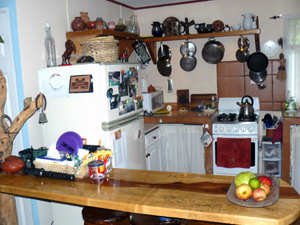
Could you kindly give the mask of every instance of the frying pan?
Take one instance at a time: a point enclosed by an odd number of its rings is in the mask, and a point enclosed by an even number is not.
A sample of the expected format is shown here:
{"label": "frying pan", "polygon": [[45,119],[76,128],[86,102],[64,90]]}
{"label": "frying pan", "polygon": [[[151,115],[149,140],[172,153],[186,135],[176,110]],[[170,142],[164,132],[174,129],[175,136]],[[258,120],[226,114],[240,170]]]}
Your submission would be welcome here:
{"label": "frying pan", "polygon": [[[185,52],[187,53],[182,57],[180,61],[180,65],[182,69],[188,72],[194,70],[197,64],[197,59],[195,58],[193,53],[191,52],[189,47],[191,47],[190,42],[186,41],[185,44],[186,51],[180,51],[182,52],[180,53]],[[193,48],[194,50],[192,51],[196,52],[196,47],[194,44]]]}
{"label": "frying pan", "polygon": [[[157,63],[157,67],[159,72],[162,76],[170,76],[170,75],[172,71],[172,67],[170,62],[170,58],[169,60],[164,54],[164,51],[161,51],[161,56],[158,61]],[[163,45],[161,41],[161,49],[163,49]]]}
{"label": "frying pan", "polygon": [[225,49],[222,43],[218,41],[215,40],[215,38],[209,38],[209,40],[204,46],[202,50],[202,56],[204,60],[208,63],[212,64],[216,64],[220,62],[223,58],[225,50]]}
{"label": "frying pan", "polygon": [[267,70],[265,69],[262,71],[258,72],[254,72],[250,70],[249,73],[249,75],[251,79],[252,80],[256,83],[260,83],[264,81],[266,79],[267,75]]}
{"label": "frying pan", "polygon": [[238,61],[244,63],[242,62],[246,62],[250,55],[249,51],[248,50],[249,46],[249,42],[247,38],[242,36],[241,36],[238,41],[238,44],[239,48],[236,52],[236,57]]}
{"label": "frying pan", "polygon": [[[158,57],[161,58],[159,57],[164,56],[168,59],[171,60],[172,53],[171,52],[171,48],[170,50],[169,46],[165,45],[161,45],[163,46],[159,48],[158,53]],[[163,48],[163,53],[162,51]]]}
{"label": "frying pan", "polygon": [[247,61],[247,65],[250,71],[256,72],[260,72],[266,69],[268,65],[268,60],[267,56],[259,51],[259,43],[258,38],[259,37],[255,36],[256,50],[256,52],[251,54],[248,59]]}

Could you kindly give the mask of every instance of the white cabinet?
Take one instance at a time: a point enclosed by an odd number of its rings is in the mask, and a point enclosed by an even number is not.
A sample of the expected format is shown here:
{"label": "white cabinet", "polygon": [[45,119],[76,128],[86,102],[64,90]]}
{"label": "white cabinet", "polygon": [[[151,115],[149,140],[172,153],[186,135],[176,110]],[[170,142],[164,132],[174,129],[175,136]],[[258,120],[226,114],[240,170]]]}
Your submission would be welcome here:
{"label": "white cabinet", "polygon": [[145,137],[146,159],[147,170],[161,171],[162,166],[161,161],[161,133],[160,128],[158,125],[154,127],[154,128],[147,131],[146,130]]}

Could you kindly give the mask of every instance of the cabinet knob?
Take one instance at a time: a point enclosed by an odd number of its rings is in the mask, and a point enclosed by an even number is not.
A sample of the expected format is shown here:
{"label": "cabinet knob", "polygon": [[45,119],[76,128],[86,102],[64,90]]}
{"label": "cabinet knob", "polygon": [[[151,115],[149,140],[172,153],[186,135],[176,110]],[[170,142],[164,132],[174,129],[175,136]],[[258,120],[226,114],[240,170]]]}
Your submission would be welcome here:
{"label": "cabinet knob", "polygon": [[153,139],[156,139],[158,137],[154,136]]}
{"label": "cabinet knob", "polygon": [[150,154],[149,152],[146,156],[147,159],[150,155]]}

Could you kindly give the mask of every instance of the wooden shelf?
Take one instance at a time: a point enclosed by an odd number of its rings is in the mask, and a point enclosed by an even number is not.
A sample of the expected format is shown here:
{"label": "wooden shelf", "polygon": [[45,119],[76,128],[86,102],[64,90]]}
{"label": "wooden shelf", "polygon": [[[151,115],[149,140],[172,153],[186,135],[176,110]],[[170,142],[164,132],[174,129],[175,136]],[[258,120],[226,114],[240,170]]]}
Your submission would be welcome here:
{"label": "wooden shelf", "polygon": [[153,62],[155,64],[157,63],[156,50],[156,42],[169,41],[179,40],[196,39],[202,38],[219,37],[239,36],[242,35],[255,35],[258,41],[256,48],[256,49],[260,50],[259,43],[259,35],[262,31],[259,29],[252,29],[250,30],[229,31],[227,32],[216,32],[212,33],[194,34],[185,35],[171,36],[159,37],[147,38],[143,38],[142,41],[146,43],[149,52]]}
{"label": "wooden shelf", "polygon": [[71,39],[75,45],[76,47],[76,53],[82,53],[82,47],[80,44],[81,41],[86,41],[96,37],[98,37],[102,35],[109,35],[114,36],[114,38],[119,40],[119,55],[124,52],[124,49],[127,49],[128,57],[129,57],[133,50],[132,44],[140,37],[138,35],[125,32],[116,31],[112,30],[100,29],[92,29],[90,30],[79,31],[67,32],[66,35],[66,40]]}

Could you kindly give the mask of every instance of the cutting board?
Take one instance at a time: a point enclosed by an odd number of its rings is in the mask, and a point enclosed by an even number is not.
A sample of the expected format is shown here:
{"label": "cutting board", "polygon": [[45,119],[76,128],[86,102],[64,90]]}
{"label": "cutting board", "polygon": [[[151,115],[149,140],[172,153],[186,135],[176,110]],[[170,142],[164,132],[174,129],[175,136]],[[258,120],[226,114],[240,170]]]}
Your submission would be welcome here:
{"label": "cutting board", "polygon": [[203,100],[206,100],[206,104],[209,105],[211,105],[211,102],[213,95],[216,102],[216,109],[217,107],[217,95],[215,94],[192,94],[191,97],[191,105],[190,103],[191,109],[196,109],[198,104],[199,106]]}

